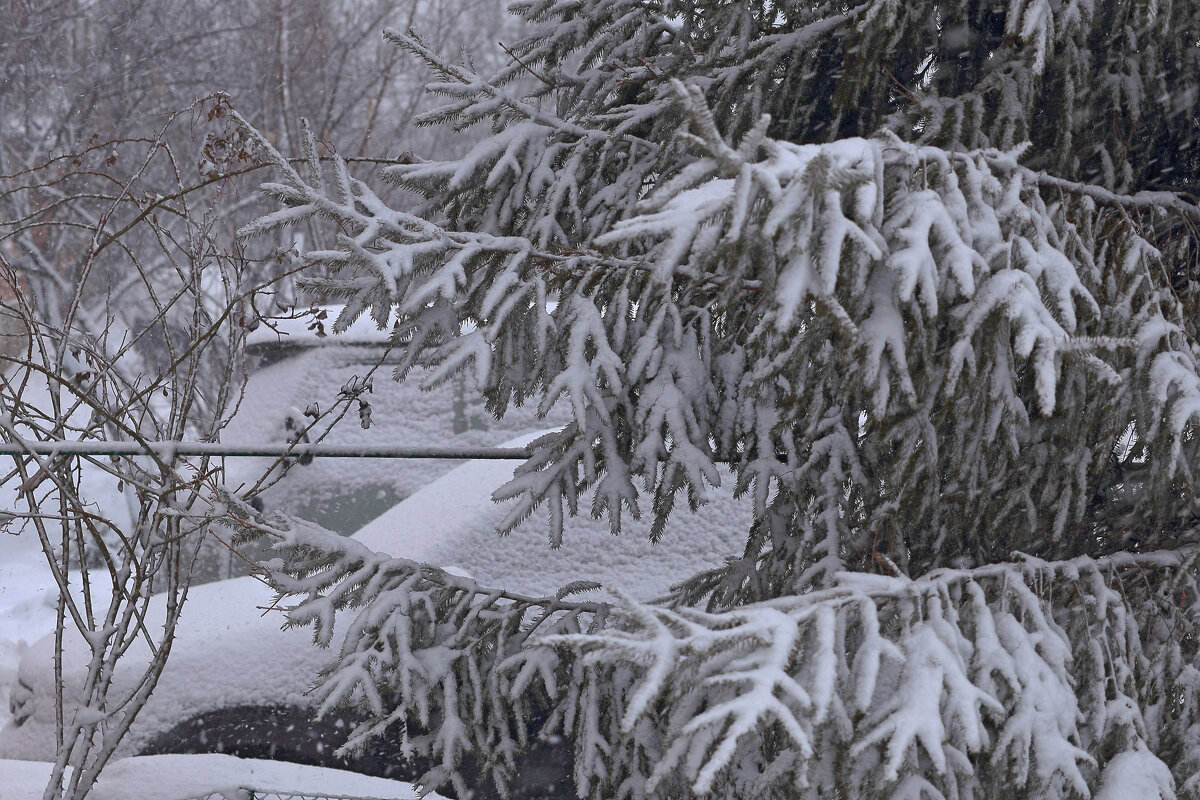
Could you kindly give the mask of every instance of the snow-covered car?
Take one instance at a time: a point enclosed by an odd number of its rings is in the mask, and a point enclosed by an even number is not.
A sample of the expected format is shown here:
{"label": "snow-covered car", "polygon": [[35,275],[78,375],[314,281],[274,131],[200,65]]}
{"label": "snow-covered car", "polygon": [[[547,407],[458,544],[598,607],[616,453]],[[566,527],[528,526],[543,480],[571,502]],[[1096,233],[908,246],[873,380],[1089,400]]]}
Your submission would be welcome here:
{"label": "snow-covered car", "polygon": [[[353,761],[339,761],[330,754],[347,734],[344,719],[312,723],[306,691],[332,655],[313,646],[308,630],[280,630],[281,615],[267,611],[272,592],[251,576],[194,587],[187,602],[172,653],[157,688],[131,730],[120,753],[217,752],[346,767],[383,776],[409,777],[385,748]],[[712,492],[712,501],[695,513],[676,513],[658,544],[631,525],[617,537],[611,534],[606,521],[580,517],[568,520],[564,546],[549,550],[544,523],[536,516],[502,539],[494,531],[506,508],[491,501],[490,492],[512,476],[513,462],[469,461],[414,493],[353,535],[372,549],[439,565],[471,576],[484,585],[496,585],[527,593],[547,593],[574,581],[595,580],[645,600],[662,594],[672,582],[703,568],[719,565],[725,556],[741,550],[751,517],[748,501],[734,499],[726,487]],[[46,760],[54,755],[55,684],[52,666],[53,636],[36,641],[23,656],[10,697],[12,719],[0,732],[0,758]],[[84,643],[76,637],[68,643],[67,676],[80,674]],[[506,444],[522,446],[529,436]]]}
{"label": "snow-covered car", "polygon": [[[501,421],[490,417],[467,382],[459,378],[430,391],[420,390],[421,367],[401,384],[392,380],[392,365],[398,356],[388,333],[364,315],[342,333],[331,333],[341,307],[327,305],[290,318],[270,320],[248,335],[247,352],[250,370],[244,394],[222,438],[226,443],[277,446],[281,452],[311,418],[304,415],[306,409],[329,410],[347,385],[366,381],[374,368],[374,379],[360,397],[370,410],[370,428],[362,428],[356,408],[331,431],[324,443],[340,445],[461,446],[493,446],[522,433],[561,422],[554,415],[539,421],[531,409],[514,409]],[[320,458],[291,461],[275,483],[255,494],[254,501],[270,509],[281,509],[347,535],[461,462],[444,460],[385,460],[358,458]],[[8,679],[24,646],[53,630],[55,586],[34,532],[11,536],[20,529],[14,524],[0,534],[0,725],[5,719]],[[129,525],[136,503],[112,475],[84,464],[82,494],[117,525]],[[213,539],[201,554],[193,578],[196,584],[247,574],[249,563]],[[274,461],[266,458],[227,458],[223,480],[233,488],[248,491]],[[22,401],[36,408],[51,408],[50,391],[45,382],[11,376],[6,386],[21,387]],[[0,510],[24,511],[13,483],[0,487]],[[76,414],[86,420],[86,408]]]}

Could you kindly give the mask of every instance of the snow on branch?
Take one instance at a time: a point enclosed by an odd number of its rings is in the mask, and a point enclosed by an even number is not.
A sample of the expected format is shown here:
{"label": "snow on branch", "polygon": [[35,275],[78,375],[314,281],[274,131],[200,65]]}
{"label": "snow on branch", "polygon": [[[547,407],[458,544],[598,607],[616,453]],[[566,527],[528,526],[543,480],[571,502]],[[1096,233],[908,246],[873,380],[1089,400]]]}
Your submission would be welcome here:
{"label": "snow on branch", "polygon": [[[1125,760],[1137,760],[1139,770],[1161,777],[1167,769],[1146,747],[1126,671],[1142,655],[1136,638],[1130,639],[1114,573],[1133,567],[1133,559],[1046,563],[1035,559],[968,570],[940,570],[916,580],[841,572],[829,589],[711,614],[685,608],[651,607],[626,600],[602,631],[542,636],[533,645],[575,653],[586,670],[632,668],[636,678],[613,702],[622,733],[633,736],[644,719],[671,733],[641,791],[649,793],[681,779],[698,795],[751,796],[762,776],[771,775],[771,787],[791,786],[797,797],[890,796],[911,782],[915,769],[936,797],[967,797],[980,770],[1030,796],[1072,797],[1127,779]],[[1096,642],[1103,649],[1098,666],[1120,701],[1093,696],[1077,681],[1080,665]],[[1069,620],[1053,616],[1052,594],[1078,590],[1084,610]],[[1098,756],[1096,747],[1124,724],[1122,753]],[[1142,563],[1171,572],[1182,554],[1152,554]],[[1122,701],[1134,716],[1102,722]],[[1173,796],[1168,777],[1162,797]]]}
{"label": "snow on branch", "polygon": [[[1139,590],[1126,576],[1148,587],[1173,586],[1197,553],[1187,550],[1051,563],[1031,558],[967,570],[939,570],[917,579],[839,572],[827,589],[715,613],[622,600],[618,605],[564,600],[576,587],[565,587],[558,597],[529,597],[483,586],[433,567],[388,556],[299,520],[279,520],[269,526],[287,566],[266,575],[284,599],[290,625],[313,627],[318,643],[340,647],[340,656],[314,690],[323,712],[341,704],[358,704],[369,716],[346,745],[353,749],[397,722],[412,724],[411,753],[435,761],[426,786],[453,779],[463,757],[485,744],[511,758],[535,736],[565,724],[581,750],[605,742],[611,756],[582,777],[594,797],[616,796],[621,782],[638,797],[684,782],[695,794],[721,796],[791,786],[803,797],[883,796],[908,784],[916,768],[943,797],[967,797],[981,770],[1037,797],[1082,797],[1121,779],[1133,760],[1154,775],[1165,769],[1148,748],[1139,687],[1130,680],[1131,666],[1145,656],[1122,597]],[[541,732],[525,728],[537,708],[549,721]],[[1053,602],[1066,593],[1080,599],[1067,609]],[[511,763],[493,765],[511,780]],[[1091,688],[1099,678],[1110,688],[1097,694]],[[1089,669],[1098,671],[1090,683],[1080,679]]]}
{"label": "snow on branch", "polygon": [[[1125,212],[1144,200],[1068,185],[1017,165],[1015,154],[952,151],[901,142],[892,135],[803,146],[769,138],[766,118],[735,146],[725,141],[700,90],[675,82],[672,104],[693,129],[653,155],[628,140],[599,138],[531,115],[510,121],[460,160],[392,166],[387,175],[426,194],[444,214],[395,211],[335,156],[325,179],[321,163],[309,163],[307,180],[288,165],[284,183],[266,186],[286,207],[242,230],[249,236],[308,217],[335,220],[342,229],[335,248],[305,253],[313,288],[347,301],[337,327],[367,312],[380,322],[398,310],[404,350],[397,376],[424,358],[432,384],[469,369],[495,414],[535,396],[544,411],[560,397],[572,411],[571,443],[550,444],[499,496],[523,498],[509,525],[548,503],[553,541],[562,541],[561,520],[592,490],[592,509],[617,527],[623,509],[638,517],[635,481],[652,493],[655,536],[680,493],[701,504],[721,459],[733,465],[743,486],[753,480],[816,503],[828,524],[799,553],[839,552],[852,537],[921,520],[942,532],[947,499],[968,496],[935,487],[979,485],[982,468],[1014,475],[1052,471],[1029,444],[1050,433],[1088,385],[1104,385],[1113,408],[1089,410],[1120,433],[1134,419],[1143,442],[1164,455],[1150,466],[1157,486],[1187,480],[1192,428],[1200,417],[1198,354],[1164,293],[1155,251],[1128,216],[1108,217],[1096,200]],[[1055,537],[1086,530],[1085,484],[1107,456],[1102,436],[1073,471],[1056,470],[1046,480],[1047,503],[1022,490],[1002,493],[1006,507],[968,515],[1007,529],[1040,514]],[[950,427],[955,407],[978,407],[979,434],[965,438]],[[647,178],[667,155],[682,159],[645,190]],[[853,488],[825,478],[834,458]],[[740,374],[722,379],[718,363],[742,363]],[[1104,272],[1097,262],[1118,252],[1119,270]],[[887,474],[882,495],[864,477]],[[766,488],[756,491],[759,517],[766,515]],[[888,556],[903,566],[914,555],[894,551]],[[623,198],[595,199],[620,184]],[[910,420],[883,433],[884,419]],[[821,580],[806,564],[797,574]],[[893,449],[904,457],[877,461]]]}
{"label": "snow on branch", "polygon": [[357,542],[298,519],[280,519],[257,528],[286,560],[286,569],[265,569],[264,575],[283,599],[296,599],[286,607],[288,626],[312,626],[317,645],[338,647],[338,661],[324,673],[313,693],[321,715],[340,705],[358,704],[368,716],[351,734],[342,750],[354,751],[395,724],[409,725],[406,754],[431,758],[435,765],[423,782],[433,788],[450,779],[457,792],[467,793],[459,768],[465,755],[494,748],[508,757],[487,766],[502,786],[513,778],[514,757],[538,731],[528,729],[540,696],[555,695],[559,688],[558,659],[552,652],[524,648],[530,636],[586,631],[605,623],[608,608],[602,603],[568,601],[570,594],[594,587],[590,584],[564,587],[557,597],[532,597],[482,586],[433,566],[375,552]]}

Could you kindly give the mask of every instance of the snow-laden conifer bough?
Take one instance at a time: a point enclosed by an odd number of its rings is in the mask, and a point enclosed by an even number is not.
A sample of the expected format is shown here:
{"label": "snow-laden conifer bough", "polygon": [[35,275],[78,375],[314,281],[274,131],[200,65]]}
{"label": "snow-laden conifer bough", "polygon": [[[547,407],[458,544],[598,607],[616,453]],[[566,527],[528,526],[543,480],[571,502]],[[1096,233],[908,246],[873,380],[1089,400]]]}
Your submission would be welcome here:
{"label": "snow-laden conifer bough", "polygon": [[334,613],[357,615],[318,691],[326,705],[355,701],[373,713],[359,740],[403,719],[423,726],[410,749],[439,760],[427,784],[453,783],[467,753],[504,784],[530,737],[565,734],[575,743],[574,777],[581,796],[799,798],[1200,797],[1200,674],[1197,670],[1197,423],[1200,419],[1196,205],[1184,189],[1200,184],[1192,101],[1200,90],[1199,5],[1156,1],[1048,0],[826,3],[713,0],[525,0],[512,6],[531,26],[506,69],[489,78],[439,57],[413,31],[384,34],[441,75],[431,91],[447,99],[425,122],[482,130],[465,158],[391,165],[382,176],[425,197],[417,211],[390,207],[337,157],[320,159],[310,135],[299,172],[275,152],[281,181],[264,186],[284,207],[243,229],[247,236],[313,217],[336,224],[327,249],[306,253],[309,286],[348,304],[334,328],[397,311],[406,348],[397,378],[421,358],[436,364],[430,382],[469,371],[497,415],[516,403],[566,401],[572,422],[532,444],[532,456],[494,496],[513,501],[508,526],[541,508],[559,547],[567,514],[607,515],[615,534],[648,511],[654,538],[679,497],[700,506],[726,463],[756,508],[744,551],[682,583],[660,604],[575,601],[576,585],[551,598],[516,596],[284,522],[272,523],[286,566],[272,578],[325,645]]}

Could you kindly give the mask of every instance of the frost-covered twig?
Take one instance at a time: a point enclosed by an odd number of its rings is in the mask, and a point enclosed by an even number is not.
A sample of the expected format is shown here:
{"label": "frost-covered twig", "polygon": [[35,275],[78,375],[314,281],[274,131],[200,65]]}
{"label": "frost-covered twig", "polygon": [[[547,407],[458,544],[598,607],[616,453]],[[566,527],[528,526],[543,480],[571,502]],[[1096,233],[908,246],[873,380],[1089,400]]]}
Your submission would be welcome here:
{"label": "frost-covered twig", "polygon": [[[213,526],[245,511],[219,487],[218,471],[208,458],[184,459],[149,442],[217,439],[241,393],[247,300],[255,288],[246,280],[248,263],[214,232],[214,208],[221,196],[219,183],[207,177],[196,182],[181,171],[169,132],[204,108],[223,114],[225,98],[215,96],[171,114],[150,140],[113,142],[105,167],[97,172],[71,159],[52,161],[21,174],[17,196],[51,187],[64,198],[50,212],[0,226],[4,239],[41,247],[66,231],[81,238],[78,268],[57,265],[61,305],[47,316],[7,246],[0,248],[0,277],[10,294],[4,303],[5,341],[0,356],[0,435],[17,450],[2,481],[16,487],[17,518],[40,543],[58,587],[54,645],[56,753],[44,798],[84,798],[138,717],[164,669],[195,568]],[[136,446],[137,456],[39,455],[33,445],[64,441],[115,442]],[[101,196],[75,191],[84,178],[117,187]],[[74,674],[65,658],[74,638],[82,648],[83,669]],[[122,292],[118,299],[103,290],[105,276],[128,273],[106,285]],[[162,619],[153,620],[151,596],[165,609]],[[127,170],[117,166],[117,154],[135,157]]]}

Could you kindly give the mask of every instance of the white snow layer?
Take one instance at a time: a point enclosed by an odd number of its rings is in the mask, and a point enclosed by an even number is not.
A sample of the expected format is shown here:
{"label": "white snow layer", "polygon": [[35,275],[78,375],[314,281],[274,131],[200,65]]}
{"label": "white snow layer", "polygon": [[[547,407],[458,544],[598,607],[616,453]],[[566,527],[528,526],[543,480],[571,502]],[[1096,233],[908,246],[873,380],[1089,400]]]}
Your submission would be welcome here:
{"label": "white snow layer", "polygon": [[[105,770],[89,796],[95,800],[174,800],[220,792],[231,798],[238,797],[237,789],[253,789],[291,794],[298,794],[368,797],[383,800],[415,800],[418,796],[411,784],[339,770],[277,762],[237,758],[225,755],[207,754],[203,755],[168,755],[133,757],[112,762]],[[46,762],[0,760],[0,800],[39,800],[49,778],[51,765]],[[443,800],[438,794],[425,795],[432,800]]]}
{"label": "white snow layer", "polygon": [[[485,586],[497,586],[530,594],[552,594],[560,587],[573,581],[592,580],[618,588],[638,599],[647,600],[663,594],[672,583],[703,569],[720,566],[726,557],[742,551],[752,518],[751,500],[733,500],[731,475],[722,472],[723,489],[710,491],[711,502],[693,513],[680,503],[657,544],[648,541],[649,518],[635,521],[626,516],[622,532],[614,537],[606,520],[591,519],[582,508],[580,516],[566,522],[562,548],[549,549],[546,517],[536,514],[504,538],[496,535],[496,527],[507,511],[507,504],[493,503],[489,494],[511,477],[515,462],[481,461],[471,461],[424,487],[363,528],[354,537],[372,549],[461,571]],[[509,442],[505,446],[521,446],[537,436],[532,434]]]}
{"label": "white snow layer", "polygon": [[319,321],[314,313],[302,313],[293,318],[275,318],[261,325],[247,335],[246,342],[248,347],[279,344],[287,344],[303,346],[321,346],[333,343],[387,343],[390,337],[390,330],[386,324],[382,331],[369,314],[363,314],[344,331],[333,335],[334,323],[343,309],[341,305],[315,306],[315,313],[325,313]]}
{"label": "white snow layer", "polygon": [[1174,782],[1169,768],[1149,750],[1138,749],[1121,753],[1108,762],[1103,771],[1100,790],[1094,795],[1094,800],[1160,800],[1175,800]]}

